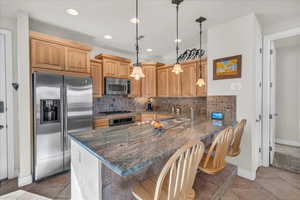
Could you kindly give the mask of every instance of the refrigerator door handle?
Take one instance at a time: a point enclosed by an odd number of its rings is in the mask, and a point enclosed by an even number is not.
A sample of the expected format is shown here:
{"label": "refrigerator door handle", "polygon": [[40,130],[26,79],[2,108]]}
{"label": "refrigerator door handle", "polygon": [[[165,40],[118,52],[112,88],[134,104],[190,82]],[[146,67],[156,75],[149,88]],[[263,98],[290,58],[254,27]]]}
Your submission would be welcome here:
{"label": "refrigerator door handle", "polygon": [[64,136],[65,124],[64,126],[65,120],[65,110],[64,95],[65,90],[63,84],[61,87],[61,122],[62,120],[61,127],[61,150],[63,153],[64,149]]}
{"label": "refrigerator door handle", "polygon": [[68,137],[67,138],[68,134],[68,118],[67,120],[68,112],[67,96],[67,85],[65,85],[64,88],[64,97],[63,95],[64,101],[64,115],[65,113],[64,117],[65,115],[64,120],[64,130],[63,134],[64,132],[63,136],[64,146],[63,144],[64,148],[63,151],[64,149],[64,151],[68,149],[67,146],[68,145],[67,141]]}

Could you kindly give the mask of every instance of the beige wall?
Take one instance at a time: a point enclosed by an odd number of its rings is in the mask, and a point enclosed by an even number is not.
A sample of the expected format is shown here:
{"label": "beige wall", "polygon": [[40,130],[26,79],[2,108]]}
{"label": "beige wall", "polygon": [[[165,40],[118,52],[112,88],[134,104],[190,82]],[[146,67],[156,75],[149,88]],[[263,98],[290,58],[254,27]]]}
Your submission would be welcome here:
{"label": "beige wall", "polygon": [[[256,106],[255,99],[255,75],[257,34],[259,30],[258,23],[255,15],[253,14],[239,18],[224,24],[213,27],[208,30],[208,96],[221,95],[236,95],[237,99],[236,105],[237,107],[237,120],[247,119],[247,124],[244,135],[242,139],[241,149],[241,153],[237,158],[229,159],[230,162],[238,166],[238,170],[240,175],[251,179],[255,178],[256,164],[254,152],[257,150],[254,143],[256,134],[255,115],[255,110]],[[237,55],[239,55],[242,54],[242,78],[237,79],[217,80],[213,80],[213,60],[219,58]]]}
{"label": "beige wall", "polygon": [[276,49],[276,112],[278,113],[278,117],[276,119],[276,127],[275,132],[276,142],[281,143],[300,144],[300,101],[299,103],[300,95],[299,83],[300,84],[299,76],[300,68],[299,70],[300,54],[300,45],[296,45],[298,46],[284,47]]}
{"label": "beige wall", "polygon": [[[17,40],[17,20],[13,18],[9,18],[0,16],[0,29],[8,30],[11,31],[12,37],[12,46],[13,44],[12,51],[12,57],[13,55],[12,65],[13,77],[12,75],[13,82],[17,82],[18,77],[17,72],[17,50],[16,46]],[[13,91],[13,104],[14,106],[12,111],[14,114],[15,118],[14,131],[14,139],[15,137],[14,149],[15,159],[14,157],[15,163],[15,171],[17,176],[19,169],[19,149],[18,136],[19,132],[17,120],[18,116],[18,93],[13,88],[9,86],[9,89]]]}

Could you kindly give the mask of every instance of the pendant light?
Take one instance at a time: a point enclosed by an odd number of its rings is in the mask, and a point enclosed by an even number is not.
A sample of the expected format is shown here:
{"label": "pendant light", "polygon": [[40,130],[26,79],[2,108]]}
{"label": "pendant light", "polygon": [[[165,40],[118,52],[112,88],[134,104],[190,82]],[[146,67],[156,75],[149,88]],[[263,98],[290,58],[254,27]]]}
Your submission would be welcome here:
{"label": "pendant light", "polygon": [[172,4],[176,4],[176,29],[177,37],[175,41],[176,43],[176,53],[177,57],[176,59],[176,63],[173,68],[172,72],[173,72],[177,75],[182,72],[183,72],[182,68],[179,62],[178,56],[179,52],[179,43],[180,39],[179,41],[178,21],[179,7],[180,3],[184,2],[182,1],[184,0],[172,0]]}
{"label": "pendant light", "polygon": [[199,65],[200,71],[200,76],[196,83],[197,86],[201,87],[205,86],[205,82],[202,76],[202,60],[201,62],[202,54],[202,22],[203,22],[207,19],[203,17],[199,17],[196,21],[197,22],[200,24],[200,57],[199,55],[200,59],[200,67]]}
{"label": "pendant light", "polygon": [[139,62],[139,31],[138,26],[139,22],[138,13],[138,0],[136,0],[136,16],[137,22],[135,23],[136,25],[136,62],[137,63],[133,64],[133,70],[131,74],[130,73],[130,77],[132,77],[136,80],[140,80],[140,78],[144,78],[145,76],[142,70],[142,68]]}

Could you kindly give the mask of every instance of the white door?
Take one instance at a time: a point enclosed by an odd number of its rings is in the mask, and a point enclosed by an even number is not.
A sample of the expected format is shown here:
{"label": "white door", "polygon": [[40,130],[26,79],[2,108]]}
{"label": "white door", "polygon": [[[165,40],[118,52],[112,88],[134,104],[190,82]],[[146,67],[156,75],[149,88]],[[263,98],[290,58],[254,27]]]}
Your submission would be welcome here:
{"label": "white door", "polygon": [[275,149],[275,138],[276,118],[277,114],[276,107],[276,51],[274,43],[274,41],[271,42],[270,63],[270,88],[270,106],[269,110],[270,110],[269,120],[270,126],[270,147],[271,147],[269,151],[270,155],[270,164],[274,163],[273,162],[274,155]]}
{"label": "white door", "polygon": [[257,52],[256,69],[256,129],[257,147],[256,151],[258,152],[257,163],[257,167],[261,166],[262,164],[262,116],[262,100],[263,102],[262,95],[262,75],[263,77],[262,69],[262,65],[263,59],[262,54],[263,40],[262,35],[260,32],[257,37]]}
{"label": "white door", "polygon": [[6,122],[7,118],[6,113],[6,80],[5,73],[6,75],[5,59],[6,55],[5,54],[5,37],[4,35],[0,33],[0,180],[8,178],[7,152],[7,135]]}

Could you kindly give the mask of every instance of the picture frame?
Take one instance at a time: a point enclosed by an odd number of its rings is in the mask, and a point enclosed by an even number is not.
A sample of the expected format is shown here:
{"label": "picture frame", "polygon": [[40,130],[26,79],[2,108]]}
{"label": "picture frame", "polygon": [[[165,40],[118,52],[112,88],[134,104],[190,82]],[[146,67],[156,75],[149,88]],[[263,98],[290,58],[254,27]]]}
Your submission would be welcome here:
{"label": "picture frame", "polygon": [[217,59],[213,60],[213,80],[229,79],[240,78],[241,78],[242,66],[242,55],[235,55],[237,56],[233,56]]}

